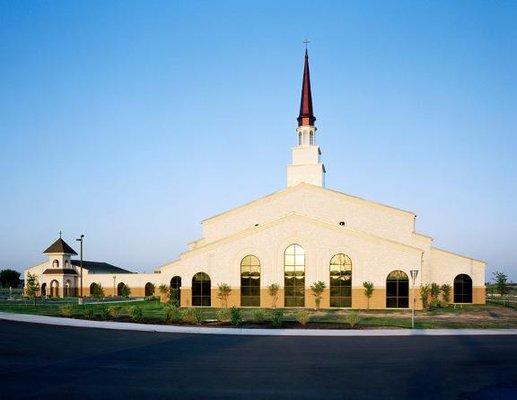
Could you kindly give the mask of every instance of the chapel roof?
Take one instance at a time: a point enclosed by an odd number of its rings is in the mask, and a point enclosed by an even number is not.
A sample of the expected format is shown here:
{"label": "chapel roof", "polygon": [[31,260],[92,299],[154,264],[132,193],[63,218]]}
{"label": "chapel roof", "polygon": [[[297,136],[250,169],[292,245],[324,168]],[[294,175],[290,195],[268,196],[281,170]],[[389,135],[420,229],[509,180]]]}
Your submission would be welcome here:
{"label": "chapel roof", "polygon": [[[88,270],[89,274],[107,274],[111,273],[124,274],[130,274],[134,272],[132,272],[113,265],[105,262],[101,262],[87,261],[83,260],[82,265],[84,269]],[[80,266],[80,260],[71,260],[72,265],[76,266]]]}
{"label": "chapel roof", "polygon": [[64,254],[77,255],[77,253],[60,237],[43,252],[43,254],[53,254],[51,253]]}

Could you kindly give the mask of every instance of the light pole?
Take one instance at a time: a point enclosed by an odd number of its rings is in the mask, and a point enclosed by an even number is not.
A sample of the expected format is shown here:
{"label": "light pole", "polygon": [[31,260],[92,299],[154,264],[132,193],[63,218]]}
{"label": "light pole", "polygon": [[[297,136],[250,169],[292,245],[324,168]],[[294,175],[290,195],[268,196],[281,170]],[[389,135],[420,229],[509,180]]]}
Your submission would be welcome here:
{"label": "light pole", "polygon": [[81,234],[80,238],[79,238],[75,240],[80,242],[80,297],[82,300],[83,296],[83,246],[84,234]]}
{"label": "light pole", "polygon": [[412,314],[412,329],[414,329],[415,311],[416,302],[415,293],[415,282],[418,275],[419,270],[413,269],[415,270],[410,270],[411,278],[412,278],[413,290],[413,295]]}
{"label": "light pole", "polygon": [[113,297],[115,297],[116,293],[116,277],[117,276],[113,275]]}

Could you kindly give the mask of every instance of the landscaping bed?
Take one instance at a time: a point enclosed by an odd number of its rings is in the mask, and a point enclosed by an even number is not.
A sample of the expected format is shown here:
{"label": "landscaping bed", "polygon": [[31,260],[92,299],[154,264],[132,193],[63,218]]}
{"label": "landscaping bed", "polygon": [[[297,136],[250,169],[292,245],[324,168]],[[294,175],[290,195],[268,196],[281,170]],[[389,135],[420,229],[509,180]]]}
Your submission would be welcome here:
{"label": "landscaping bed", "polygon": [[[163,324],[189,326],[259,328],[328,329],[384,329],[388,328],[403,329],[411,327],[411,310],[361,310],[339,309],[333,310],[281,309],[237,308],[227,309],[205,308],[177,308],[163,304],[156,300],[148,301],[141,300],[128,303],[71,305],[40,304],[35,306],[27,304],[0,304],[0,311],[6,312],[66,317],[71,318],[125,322],[137,322],[147,324]],[[416,311],[415,328],[517,328],[517,310],[496,305],[478,306],[466,306],[452,306],[426,311]]]}

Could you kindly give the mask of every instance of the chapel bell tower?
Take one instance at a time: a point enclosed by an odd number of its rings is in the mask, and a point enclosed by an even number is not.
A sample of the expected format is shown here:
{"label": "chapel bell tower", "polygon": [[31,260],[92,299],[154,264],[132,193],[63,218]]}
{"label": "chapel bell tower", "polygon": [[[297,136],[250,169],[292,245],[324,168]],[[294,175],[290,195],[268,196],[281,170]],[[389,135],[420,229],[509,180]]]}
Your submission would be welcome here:
{"label": "chapel bell tower", "polygon": [[326,184],[324,180],[325,172],[325,168],[322,162],[320,161],[321,151],[319,147],[316,143],[316,133],[317,129],[314,124],[316,119],[313,113],[308,52],[306,48],[302,86],[300,109],[298,119],[298,128],[296,129],[298,140],[298,145],[292,149],[292,162],[287,168],[287,186],[291,187],[303,182],[322,187]]}

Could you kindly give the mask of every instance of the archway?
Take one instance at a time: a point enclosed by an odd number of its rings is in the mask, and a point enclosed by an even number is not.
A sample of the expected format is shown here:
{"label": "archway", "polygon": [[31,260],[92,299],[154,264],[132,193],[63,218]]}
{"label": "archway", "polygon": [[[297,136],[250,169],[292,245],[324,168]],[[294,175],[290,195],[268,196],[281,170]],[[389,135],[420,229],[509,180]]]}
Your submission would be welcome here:
{"label": "archway", "polygon": [[153,296],[155,291],[155,285],[150,282],[148,282],[145,284],[144,293],[146,297]]}
{"label": "archway", "polygon": [[72,294],[72,285],[70,280],[65,281],[64,290],[63,296],[66,297],[70,297]]}
{"label": "archway", "polygon": [[41,296],[46,296],[47,292],[46,294],[46,290],[47,284],[45,283],[44,282],[41,286]]}
{"label": "archway", "polygon": [[175,296],[175,300],[177,301],[177,305],[181,305],[181,288],[182,284],[181,281],[181,277],[177,276],[175,276],[171,279],[170,284],[170,288],[172,289],[171,294],[171,296]]}
{"label": "archway", "polygon": [[453,292],[454,298],[454,303],[472,303],[472,280],[470,276],[465,274],[460,274],[455,277],[454,282]]}
{"label": "archway", "polygon": [[211,282],[210,278],[207,274],[203,272],[198,272],[192,279],[192,306],[211,306]]}
{"label": "archway", "polygon": [[125,283],[121,282],[117,285],[117,296],[121,297],[123,296],[124,286],[125,288]]}
{"label": "archway", "polygon": [[409,308],[409,280],[407,274],[399,270],[395,270],[390,273],[387,278],[386,283],[386,308]]}
{"label": "archway", "polygon": [[50,296],[53,297],[59,297],[59,284],[57,280],[52,280],[50,284]]}

